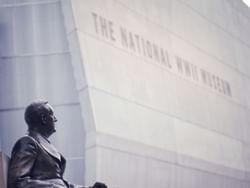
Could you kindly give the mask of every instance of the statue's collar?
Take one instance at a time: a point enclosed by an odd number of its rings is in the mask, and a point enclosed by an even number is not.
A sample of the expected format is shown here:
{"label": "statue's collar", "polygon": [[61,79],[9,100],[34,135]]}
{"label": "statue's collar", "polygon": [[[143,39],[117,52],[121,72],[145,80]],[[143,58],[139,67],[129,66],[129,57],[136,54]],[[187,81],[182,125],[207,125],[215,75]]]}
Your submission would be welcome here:
{"label": "statue's collar", "polygon": [[30,136],[34,138],[42,147],[44,149],[51,155],[60,161],[61,161],[61,155],[57,150],[50,142],[50,141],[39,133],[35,131],[31,131],[27,134]]}

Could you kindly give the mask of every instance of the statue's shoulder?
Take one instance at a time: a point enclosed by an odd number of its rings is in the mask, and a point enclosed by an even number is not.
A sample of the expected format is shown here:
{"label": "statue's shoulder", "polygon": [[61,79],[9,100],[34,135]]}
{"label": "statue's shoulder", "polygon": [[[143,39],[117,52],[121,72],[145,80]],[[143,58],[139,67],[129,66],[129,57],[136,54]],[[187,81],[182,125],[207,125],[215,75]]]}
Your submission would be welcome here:
{"label": "statue's shoulder", "polygon": [[36,148],[38,147],[38,143],[35,138],[31,137],[33,136],[26,135],[22,137],[17,140],[13,148],[13,151],[17,151],[24,150],[27,148],[37,149]]}
{"label": "statue's shoulder", "polygon": [[18,139],[16,143],[21,143],[26,144],[33,143],[37,143],[37,141],[34,137],[29,135],[26,135]]}

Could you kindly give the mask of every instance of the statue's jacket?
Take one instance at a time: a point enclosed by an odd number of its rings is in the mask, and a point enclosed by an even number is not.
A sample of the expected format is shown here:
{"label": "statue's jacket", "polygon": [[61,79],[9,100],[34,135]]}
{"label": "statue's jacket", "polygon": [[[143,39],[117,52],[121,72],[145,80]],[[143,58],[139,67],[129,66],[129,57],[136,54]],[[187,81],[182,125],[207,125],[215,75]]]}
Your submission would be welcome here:
{"label": "statue's jacket", "polygon": [[9,165],[8,174],[8,188],[62,188],[75,187],[69,183],[63,179],[63,174],[65,169],[66,163],[65,159],[55,148],[48,140],[36,132],[30,132],[29,134],[23,137],[18,140],[13,148]]}

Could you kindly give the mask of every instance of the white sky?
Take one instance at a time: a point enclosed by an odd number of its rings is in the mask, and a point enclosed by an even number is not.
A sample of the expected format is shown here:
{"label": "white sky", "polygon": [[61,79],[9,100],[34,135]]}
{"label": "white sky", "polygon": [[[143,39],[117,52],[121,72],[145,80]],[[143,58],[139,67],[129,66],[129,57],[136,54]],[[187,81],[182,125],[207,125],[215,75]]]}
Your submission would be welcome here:
{"label": "white sky", "polygon": [[250,0],[242,0],[244,3],[248,5],[249,8],[250,6]]}

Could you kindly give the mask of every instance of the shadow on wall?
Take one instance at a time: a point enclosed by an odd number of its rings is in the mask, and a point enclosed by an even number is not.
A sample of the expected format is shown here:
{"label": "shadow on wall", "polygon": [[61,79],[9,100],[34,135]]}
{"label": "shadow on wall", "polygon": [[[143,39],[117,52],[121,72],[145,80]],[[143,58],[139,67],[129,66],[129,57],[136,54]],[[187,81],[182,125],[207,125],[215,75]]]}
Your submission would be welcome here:
{"label": "shadow on wall", "polygon": [[0,23],[0,42],[1,40],[0,47],[0,59],[1,57],[0,62],[1,62],[4,55],[3,53],[5,49],[3,48],[6,48],[5,43],[7,42],[5,42],[7,38],[6,36],[7,34],[7,30],[4,23]]}

